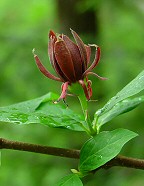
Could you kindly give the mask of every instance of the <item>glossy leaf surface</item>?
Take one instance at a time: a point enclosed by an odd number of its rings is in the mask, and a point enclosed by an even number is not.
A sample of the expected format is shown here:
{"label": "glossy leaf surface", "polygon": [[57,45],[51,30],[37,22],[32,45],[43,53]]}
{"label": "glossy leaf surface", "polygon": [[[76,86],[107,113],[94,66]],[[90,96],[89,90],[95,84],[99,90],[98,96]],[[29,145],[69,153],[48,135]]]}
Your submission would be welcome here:
{"label": "glossy leaf surface", "polygon": [[79,177],[77,177],[79,176],[75,174],[71,174],[69,175],[64,177],[55,185],[58,186],[83,186],[83,185]]}
{"label": "glossy leaf surface", "polygon": [[103,165],[115,157],[121,150],[125,143],[126,143],[133,138],[137,136],[137,134],[133,132],[126,129],[115,129],[117,130],[109,131],[105,131],[100,133],[94,137],[90,139],[86,142],[82,148],[80,153],[80,157],[79,170],[82,172],[88,172],[93,170]]}
{"label": "glossy leaf surface", "polygon": [[115,106],[114,105],[112,109],[99,117],[97,122],[97,126],[99,127],[111,120],[119,115],[130,111],[137,107],[137,106],[143,102],[144,102],[144,96],[141,96],[139,97],[126,99],[120,102],[118,102]]}
{"label": "glossy leaf surface", "polygon": [[106,103],[103,108],[99,109],[96,113],[97,116],[101,116],[101,115],[106,113],[107,112],[115,105],[119,102],[125,99],[137,94],[143,90],[144,90],[144,69],[139,75],[128,84],[119,92]]}
{"label": "glossy leaf surface", "polygon": [[10,106],[2,107],[0,109],[0,121],[2,122],[6,122],[18,124],[29,124],[36,123],[52,127],[65,127],[69,129],[76,130],[81,130],[83,129],[79,126],[83,121],[84,123],[84,119],[83,117],[76,114],[65,106],[66,105],[62,106],[59,104],[54,104],[53,101],[58,99],[57,95],[53,93],[49,93],[41,97],[31,100],[15,104]]}

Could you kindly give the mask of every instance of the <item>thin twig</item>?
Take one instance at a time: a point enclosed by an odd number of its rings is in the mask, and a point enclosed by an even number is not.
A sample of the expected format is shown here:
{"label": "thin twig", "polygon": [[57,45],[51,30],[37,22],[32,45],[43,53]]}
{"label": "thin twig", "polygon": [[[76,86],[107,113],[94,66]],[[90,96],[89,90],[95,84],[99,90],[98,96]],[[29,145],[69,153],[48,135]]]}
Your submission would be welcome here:
{"label": "thin twig", "polygon": [[[53,147],[45,146],[34,144],[27,143],[15,141],[8,140],[6,139],[0,138],[0,149],[8,149],[24,151],[31,152],[39,153],[44,154],[57,156],[71,158],[75,159],[79,159],[80,155],[80,151],[78,150],[73,149],[69,149]],[[95,172],[102,168],[107,169],[115,166],[119,166],[123,167],[139,169],[144,170],[144,160],[140,159],[133,158],[129,157],[121,156],[123,155],[119,155],[117,156],[102,166],[91,172]]]}
{"label": "thin twig", "polygon": [[46,146],[35,144],[26,143],[22,142],[8,140],[6,139],[0,138],[0,149],[9,149],[23,151],[38,153],[50,155],[65,157],[69,158],[73,158],[78,159],[79,157],[79,150],[69,149],[61,148]]}

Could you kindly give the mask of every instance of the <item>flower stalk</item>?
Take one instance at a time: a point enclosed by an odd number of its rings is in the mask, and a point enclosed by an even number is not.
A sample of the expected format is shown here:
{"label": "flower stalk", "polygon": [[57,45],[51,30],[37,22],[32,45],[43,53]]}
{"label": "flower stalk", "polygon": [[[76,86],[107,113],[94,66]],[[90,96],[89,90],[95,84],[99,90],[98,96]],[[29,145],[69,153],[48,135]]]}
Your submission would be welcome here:
{"label": "flower stalk", "polygon": [[94,136],[96,133],[94,129],[93,128],[92,124],[88,111],[88,102],[85,96],[85,95],[84,91],[80,85],[81,84],[76,83],[74,84],[73,85],[69,87],[70,92],[74,94],[78,97],[82,110],[85,120],[86,124],[86,126],[82,124],[83,129],[91,136]]}
{"label": "flower stalk", "polygon": [[85,121],[88,127],[88,131],[89,135],[94,136],[96,133],[93,128],[92,125],[92,124],[88,111],[88,106],[86,98],[85,100],[85,95],[83,94],[82,96],[82,94],[78,96],[78,98],[80,102],[81,106],[85,119]]}

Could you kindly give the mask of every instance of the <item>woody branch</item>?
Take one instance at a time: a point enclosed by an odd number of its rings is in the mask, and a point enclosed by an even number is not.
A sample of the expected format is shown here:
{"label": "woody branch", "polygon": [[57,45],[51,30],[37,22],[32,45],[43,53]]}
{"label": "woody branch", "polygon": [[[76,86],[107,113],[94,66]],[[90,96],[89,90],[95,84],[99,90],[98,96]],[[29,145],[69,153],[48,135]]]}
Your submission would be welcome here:
{"label": "woody branch", "polygon": [[[70,149],[61,148],[46,146],[35,144],[21,142],[17,141],[13,141],[2,138],[0,138],[0,149],[9,149],[23,151],[38,153],[49,155],[57,156],[61,157],[65,157],[69,158],[78,159],[80,158],[80,150]],[[95,172],[98,170],[102,168],[107,169],[115,166],[119,166],[123,167],[139,169],[144,170],[144,160],[135,158],[127,157],[120,155],[117,156],[102,166],[91,172]]]}

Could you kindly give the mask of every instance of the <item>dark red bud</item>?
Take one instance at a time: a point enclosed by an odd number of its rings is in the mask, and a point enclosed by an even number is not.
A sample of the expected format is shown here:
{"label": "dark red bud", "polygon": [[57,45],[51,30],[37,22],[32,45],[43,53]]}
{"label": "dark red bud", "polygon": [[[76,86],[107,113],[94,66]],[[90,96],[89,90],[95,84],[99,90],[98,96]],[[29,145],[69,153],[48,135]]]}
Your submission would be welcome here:
{"label": "dark red bud", "polygon": [[75,71],[74,72],[74,67],[71,55],[64,41],[60,40],[61,41],[57,41],[54,46],[54,54],[57,62],[61,70],[69,81],[70,83],[75,82],[76,82]]}
{"label": "dark red bud", "polygon": [[[82,87],[84,91],[85,95],[88,101],[91,98],[92,94],[91,82],[88,79],[88,75],[92,74],[103,80],[107,78],[105,78],[101,77],[91,71],[98,65],[100,58],[100,49],[101,48],[96,45],[88,45],[90,46],[85,45],[81,39],[76,32],[71,29],[71,32],[76,42],[75,44],[72,40],[70,40],[67,36],[62,34],[57,36],[51,29],[49,33],[48,53],[50,60],[51,63],[55,71],[59,77],[57,77],[51,74],[43,65],[40,60],[38,56],[34,54],[34,57],[38,67],[43,74],[47,77],[54,80],[64,82],[63,86],[62,87],[62,93],[59,100],[61,99],[65,99],[65,98],[67,94],[67,90],[68,86],[74,83],[78,82]],[[92,64],[88,67],[89,63],[90,63],[91,51],[91,46],[95,46],[96,47],[96,51],[95,58]]]}

